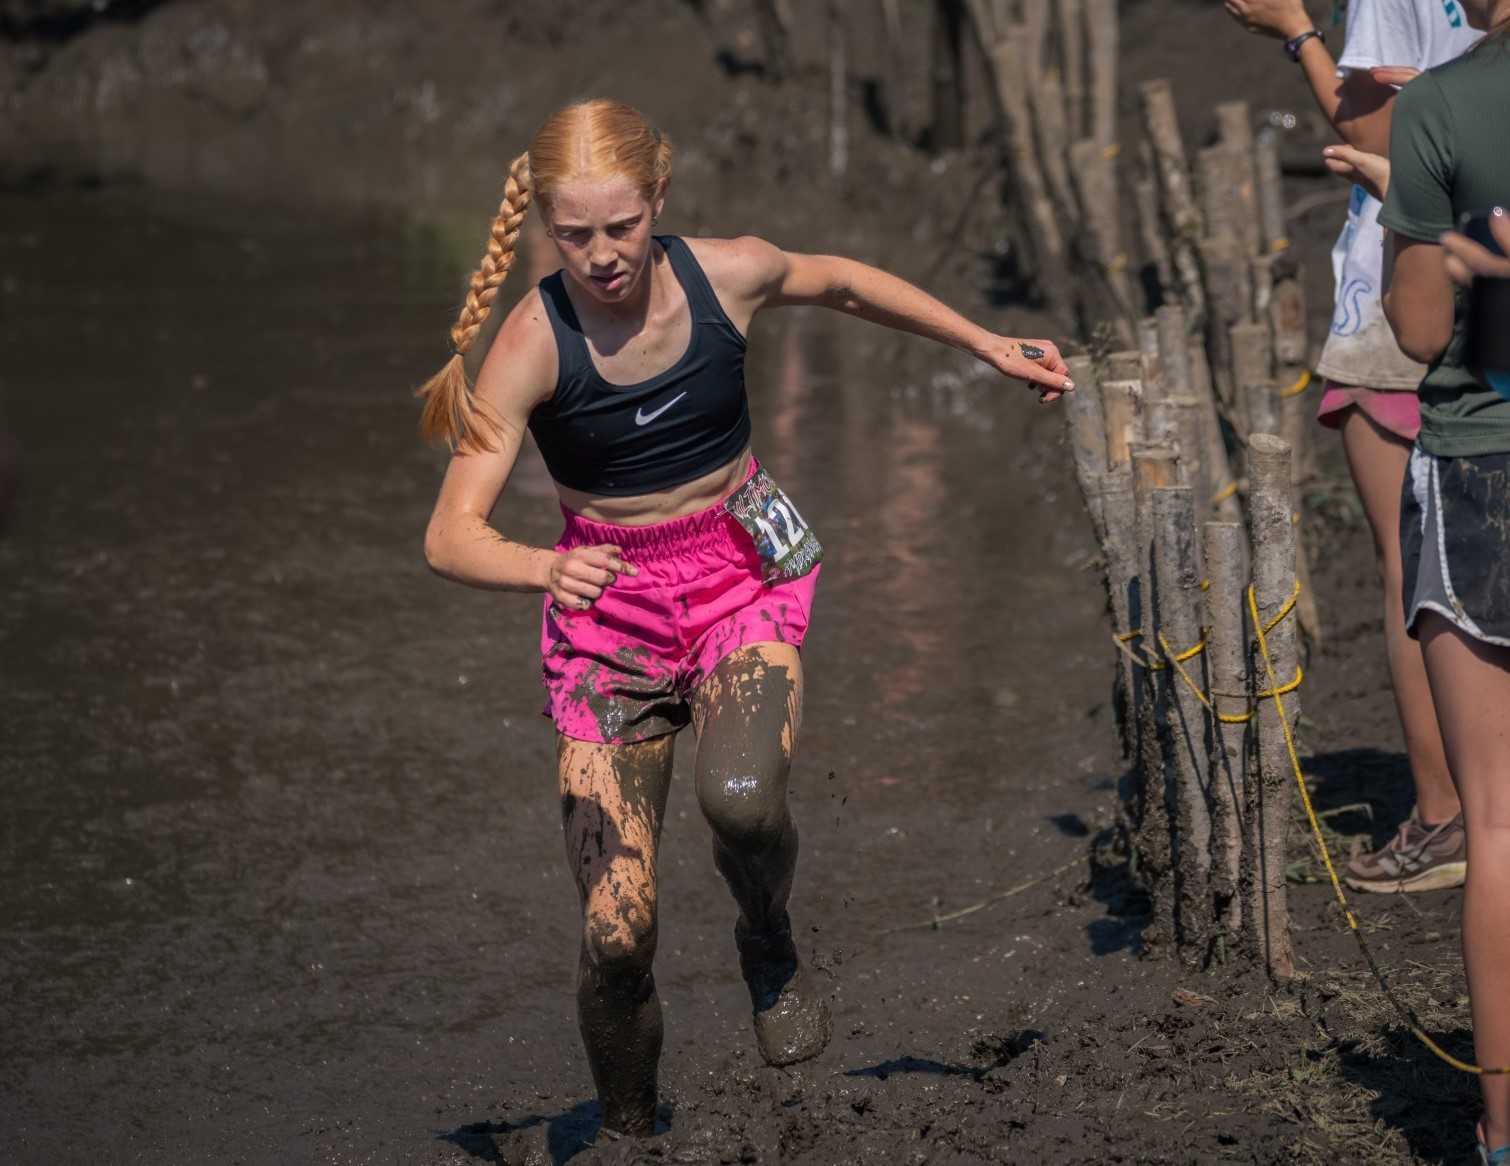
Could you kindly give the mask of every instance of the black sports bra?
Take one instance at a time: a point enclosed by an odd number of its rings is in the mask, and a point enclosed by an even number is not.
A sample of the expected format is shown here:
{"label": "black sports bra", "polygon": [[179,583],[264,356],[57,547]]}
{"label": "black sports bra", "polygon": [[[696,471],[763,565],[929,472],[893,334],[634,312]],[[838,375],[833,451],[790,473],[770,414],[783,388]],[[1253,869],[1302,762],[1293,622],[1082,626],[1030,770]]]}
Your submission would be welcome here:
{"label": "black sports bra", "polygon": [[702,269],[681,237],[656,236],[687,298],[692,318],[686,353],[667,370],[643,382],[622,386],[609,383],[596,371],[560,271],[542,280],[539,286],[558,349],[559,371],[554,396],[534,409],[528,424],[554,480],[569,488],[596,495],[618,496],[657,492],[690,481],[732,461],[749,442],[751,428],[744,378],[745,339],[727,317]]}

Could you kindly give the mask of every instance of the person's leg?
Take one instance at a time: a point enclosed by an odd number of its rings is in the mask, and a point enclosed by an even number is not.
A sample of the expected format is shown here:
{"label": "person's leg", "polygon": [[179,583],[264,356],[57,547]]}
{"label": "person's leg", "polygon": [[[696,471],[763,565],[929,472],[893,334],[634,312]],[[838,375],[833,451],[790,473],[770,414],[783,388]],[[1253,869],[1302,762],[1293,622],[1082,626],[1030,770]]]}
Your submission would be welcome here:
{"label": "person's leg", "polygon": [[[1451,771],[1461,798],[1469,858],[1462,919],[1464,960],[1470,994],[1477,1061],[1483,1066],[1510,1066],[1510,716],[1510,648],[1489,646],[1468,636],[1435,612],[1425,611],[1418,618],[1421,643]],[[1482,1076],[1487,1144],[1491,1149],[1510,1143],[1510,1075]]]}
{"label": "person's leg", "polygon": [[802,669],[797,648],[780,642],[745,645],[720,661],[699,685],[693,696],[693,720],[699,736],[695,784],[700,806],[713,831],[715,863],[726,880],[741,912],[735,929],[742,970],[750,990],[761,1054],[771,1064],[790,1064],[816,1055],[826,1044],[832,1027],[826,1006],[805,987],[786,909],[797,858],[798,833],[787,806],[787,782],[801,717]]}
{"label": "person's leg", "polygon": [[1416,791],[1416,805],[1423,824],[1436,825],[1452,819],[1459,811],[1458,796],[1451,779],[1420,645],[1407,634],[1404,621],[1400,543],[1400,498],[1411,446],[1403,439],[1380,426],[1356,406],[1347,410],[1340,425],[1344,452],[1372,532],[1384,594],[1384,630],[1389,671]]}
{"label": "person's leg", "polygon": [[617,1132],[639,1134],[653,1132],[657,1100],[657,1066],[662,1043],[662,1016],[652,972],[657,934],[656,850],[671,776],[674,735],[668,734],[635,744],[607,745],[558,736],[558,762],[566,852],[583,906],[583,931],[578,980],[578,1023],[602,1106],[604,1127]]}

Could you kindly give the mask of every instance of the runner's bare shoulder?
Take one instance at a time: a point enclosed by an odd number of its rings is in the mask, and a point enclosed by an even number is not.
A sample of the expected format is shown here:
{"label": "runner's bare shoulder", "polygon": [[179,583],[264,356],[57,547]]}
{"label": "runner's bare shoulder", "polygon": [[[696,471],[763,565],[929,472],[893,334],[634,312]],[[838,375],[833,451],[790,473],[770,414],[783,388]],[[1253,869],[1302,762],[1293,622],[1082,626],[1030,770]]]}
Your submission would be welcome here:
{"label": "runner's bare shoulder", "polygon": [[476,394],[509,417],[525,419],[535,407],[553,395],[558,375],[559,363],[556,343],[539,288],[529,290],[509,312],[499,328],[478,374],[475,389]]}
{"label": "runner's bare shoulder", "polygon": [[762,238],[748,235],[734,238],[686,238],[686,243],[706,275],[731,321],[744,333],[756,310],[765,304],[773,288],[778,287],[786,268],[787,258],[780,248]]}

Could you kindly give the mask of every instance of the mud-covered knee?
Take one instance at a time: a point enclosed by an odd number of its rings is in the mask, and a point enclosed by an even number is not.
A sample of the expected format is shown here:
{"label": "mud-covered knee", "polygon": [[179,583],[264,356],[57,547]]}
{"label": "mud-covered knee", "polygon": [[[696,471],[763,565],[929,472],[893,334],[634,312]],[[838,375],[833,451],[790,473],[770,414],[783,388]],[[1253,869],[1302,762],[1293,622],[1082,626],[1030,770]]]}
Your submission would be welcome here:
{"label": "mud-covered knee", "polygon": [[590,917],[585,925],[583,952],[585,961],[597,979],[607,982],[639,981],[650,973],[657,945],[657,923],[653,913],[634,910],[614,910],[603,915]]}
{"label": "mud-covered knee", "polygon": [[760,849],[779,844],[792,828],[784,793],[784,781],[747,774],[730,774],[707,777],[698,784],[699,801],[705,817],[721,841],[727,844]]}

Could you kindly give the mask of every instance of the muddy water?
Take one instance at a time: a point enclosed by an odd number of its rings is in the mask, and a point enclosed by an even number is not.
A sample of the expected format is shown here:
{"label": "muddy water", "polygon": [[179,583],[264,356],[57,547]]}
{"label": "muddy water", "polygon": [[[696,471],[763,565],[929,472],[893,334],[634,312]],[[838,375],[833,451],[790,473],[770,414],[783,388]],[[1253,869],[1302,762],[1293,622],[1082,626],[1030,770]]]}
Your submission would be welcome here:
{"label": "muddy water", "polygon": [[[590,1083],[572,1023],[576,900],[561,852],[551,733],[538,712],[536,600],[466,591],[426,572],[419,541],[443,461],[416,444],[410,387],[440,355],[457,275],[437,238],[390,220],[325,222],[267,206],[172,204],[140,192],[0,199],[0,406],[20,449],[19,483],[0,542],[0,1156],[9,1161],[391,1161],[488,1159],[476,1137],[538,1126],[555,1161],[570,1158],[593,1127]],[[792,796],[804,839],[793,918],[841,990],[831,1068],[919,1050],[888,1045],[884,1000],[902,984],[945,986],[950,975],[926,944],[877,945],[884,927],[967,901],[1074,856],[1080,816],[1105,806],[1112,736],[1102,704],[1109,672],[1086,523],[1061,459],[1060,418],[941,350],[807,312],[758,322],[749,369],[758,453],[824,538],[828,562],[806,655],[809,695]],[[668,1009],[664,1087],[670,1101],[751,1045],[730,932],[734,920],[688,786],[689,734],[666,816],[659,979]],[[524,464],[495,518],[511,535],[543,543],[560,521],[542,467]]]}

